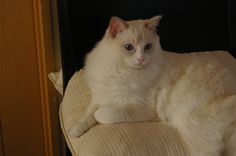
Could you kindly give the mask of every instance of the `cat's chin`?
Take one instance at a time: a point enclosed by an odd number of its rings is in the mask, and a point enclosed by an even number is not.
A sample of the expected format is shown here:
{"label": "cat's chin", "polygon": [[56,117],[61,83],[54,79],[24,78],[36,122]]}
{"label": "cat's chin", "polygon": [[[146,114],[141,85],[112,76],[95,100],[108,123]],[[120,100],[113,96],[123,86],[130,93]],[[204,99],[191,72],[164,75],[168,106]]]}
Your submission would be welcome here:
{"label": "cat's chin", "polygon": [[131,65],[130,67],[136,70],[140,70],[146,67],[144,66],[146,65]]}

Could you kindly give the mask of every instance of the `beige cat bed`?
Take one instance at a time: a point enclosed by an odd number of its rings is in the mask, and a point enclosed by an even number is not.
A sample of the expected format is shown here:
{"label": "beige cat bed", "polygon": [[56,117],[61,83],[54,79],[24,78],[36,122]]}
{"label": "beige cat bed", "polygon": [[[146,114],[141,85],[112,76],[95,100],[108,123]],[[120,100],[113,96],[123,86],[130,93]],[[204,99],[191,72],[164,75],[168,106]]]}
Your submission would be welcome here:
{"label": "beige cat bed", "polygon": [[[124,123],[108,125],[97,124],[80,137],[76,138],[72,137],[68,132],[73,123],[78,120],[85,110],[90,101],[90,93],[88,88],[83,79],[83,70],[75,73],[69,82],[64,95],[63,100],[60,106],[60,116],[61,126],[68,145],[73,155],[82,156],[187,156],[189,155],[187,147],[183,141],[178,131],[172,127],[164,123],[156,121],[149,122],[129,123]],[[228,64],[232,63],[230,66],[236,70],[236,66],[234,66],[234,62],[231,55],[225,51],[219,51],[210,53],[204,52],[206,55],[206,59],[209,55],[220,61],[224,64]],[[49,76],[58,90],[63,82],[60,76],[62,76],[61,72],[57,73],[51,74]],[[199,57],[198,52],[194,56]]]}
{"label": "beige cat bed", "polygon": [[93,127],[83,135],[78,138],[71,137],[68,131],[74,122],[77,121],[85,110],[90,101],[90,94],[89,90],[87,86],[83,80],[83,70],[78,71],[80,72],[75,73],[69,82],[62,102],[60,108],[60,116],[61,126],[68,145],[73,155],[82,156],[185,156],[189,155],[186,146],[177,130],[164,123],[158,122],[123,123],[119,124],[105,125],[98,124]]}

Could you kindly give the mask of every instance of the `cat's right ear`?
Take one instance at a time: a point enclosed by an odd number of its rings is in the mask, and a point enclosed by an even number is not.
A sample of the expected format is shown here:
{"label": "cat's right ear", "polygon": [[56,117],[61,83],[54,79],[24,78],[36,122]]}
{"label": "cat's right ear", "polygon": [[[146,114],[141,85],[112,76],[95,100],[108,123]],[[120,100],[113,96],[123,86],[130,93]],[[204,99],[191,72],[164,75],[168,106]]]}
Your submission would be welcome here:
{"label": "cat's right ear", "polygon": [[148,18],[145,22],[145,27],[151,30],[156,31],[156,28],[159,24],[162,17],[163,16],[157,16],[153,17],[149,19]]}
{"label": "cat's right ear", "polygon": [[121,32],[125,29],[128,28],[128,24],[125,23],[125,21],[118,17],[114,16],[110,19],[108,31],[113,38],[115,38],[117,34]]}

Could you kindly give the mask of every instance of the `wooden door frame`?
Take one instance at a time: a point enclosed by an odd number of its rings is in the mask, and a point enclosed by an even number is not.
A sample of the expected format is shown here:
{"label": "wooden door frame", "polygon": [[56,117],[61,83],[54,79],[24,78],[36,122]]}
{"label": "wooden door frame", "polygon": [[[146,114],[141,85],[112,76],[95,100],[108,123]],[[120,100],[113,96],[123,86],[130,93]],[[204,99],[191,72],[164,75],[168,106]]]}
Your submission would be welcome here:
{"label": "wooden door frame", "polygon": [[[59,149],[61,146],[61,138],[54,134],[56,129],[57,133],[60,133],[59,127],[55,126],[55,124],[51,121],[58,121],[59,124],[59,118],[57,114],[51,114],[51,112],[57,112],[58,110],[53,111],[50,109],[56,109],[58,104],[55,100],[55,98],[57,95],[55,90],[48,78],[48,74],[55,70],[55,65],[53,61],[53,57],[52,53],[53,51],[52,40],[52,33],[50,7],[50,0],[34,0],[33,3],[34,10],[35,30],[37,46],[37,50],[39,74],[41,100],[42,112],[43,130],[44,136],[45,156],[51,156],[62,155],[61,149]],[[56,119],[51,119],[56,117]]]}

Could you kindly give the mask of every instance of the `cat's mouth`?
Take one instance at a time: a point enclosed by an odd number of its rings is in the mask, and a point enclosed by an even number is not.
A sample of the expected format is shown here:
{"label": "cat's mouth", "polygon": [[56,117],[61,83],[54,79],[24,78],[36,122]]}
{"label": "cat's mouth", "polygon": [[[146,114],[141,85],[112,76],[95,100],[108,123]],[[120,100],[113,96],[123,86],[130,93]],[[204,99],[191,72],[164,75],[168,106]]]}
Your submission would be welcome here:
{"label": "cat's mouth", "polygon": [[139,70],[144,68],[146,66],[144,64],[141,64],[137,65],[132,65],[131,67],[134,69]]}

